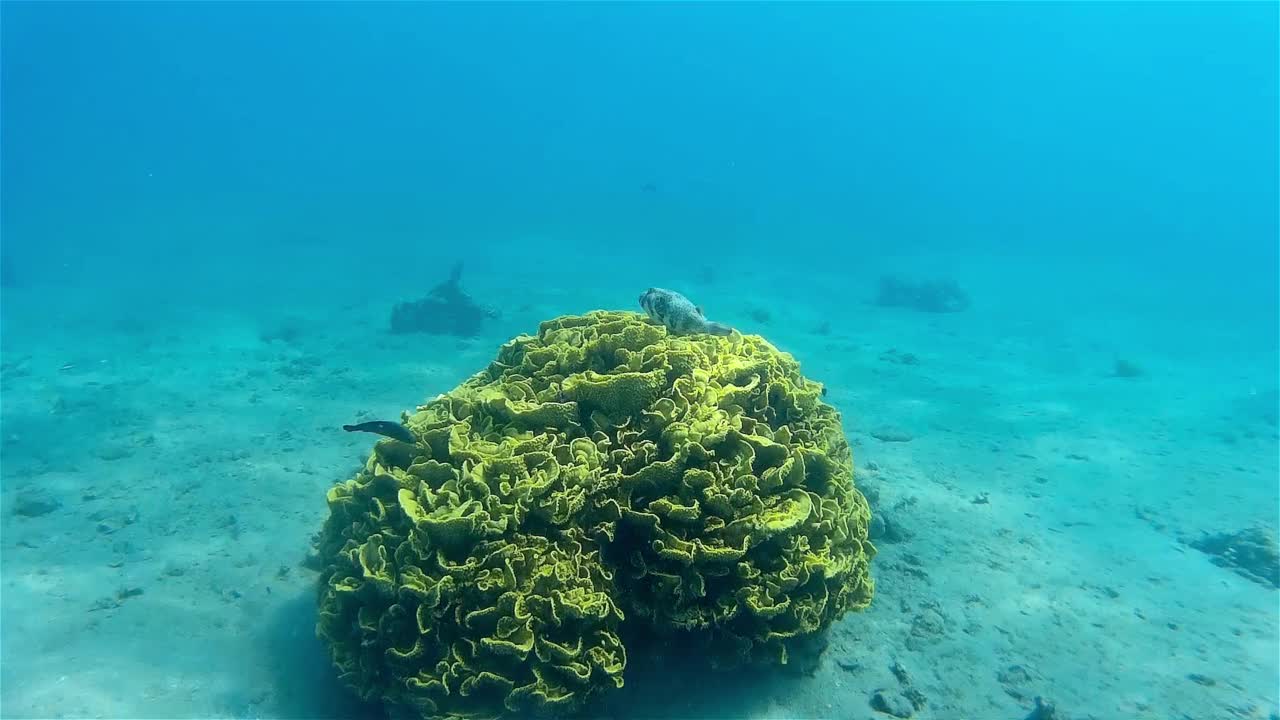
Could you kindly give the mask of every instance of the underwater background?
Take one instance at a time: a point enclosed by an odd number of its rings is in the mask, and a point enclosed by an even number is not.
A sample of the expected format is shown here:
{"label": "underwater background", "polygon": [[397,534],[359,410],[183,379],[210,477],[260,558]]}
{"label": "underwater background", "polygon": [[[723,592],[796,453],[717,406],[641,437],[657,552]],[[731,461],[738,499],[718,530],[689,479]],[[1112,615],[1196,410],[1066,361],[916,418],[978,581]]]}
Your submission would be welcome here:
{"label": "underwater background", "polygon": [[[1280,712],[1277,527],[1280,502],[1280,267],[1277,3],[2,3],[0,21],[0,717],[380,717],[343,690],[315,633],[316,573],[304,563],[327,513],[325,491],[363,466],[375,437],[340,431],[357,419],[394,419],[486,367],[503,343],[558,315],[633,309],[647,287],[677,289],[718,320],[791,353],[842,414],[860,487],[876,513],[873,605],[836,622],[820,665],[809,675],[767,674],[755,680],[635,665],[604,713],[617,718],[1044,718],[1037,695],[1067,718],[1276,718]],[[462,289],[459,323],[441,328],[430,311],[392,333],[393,311],[443,286]]]}

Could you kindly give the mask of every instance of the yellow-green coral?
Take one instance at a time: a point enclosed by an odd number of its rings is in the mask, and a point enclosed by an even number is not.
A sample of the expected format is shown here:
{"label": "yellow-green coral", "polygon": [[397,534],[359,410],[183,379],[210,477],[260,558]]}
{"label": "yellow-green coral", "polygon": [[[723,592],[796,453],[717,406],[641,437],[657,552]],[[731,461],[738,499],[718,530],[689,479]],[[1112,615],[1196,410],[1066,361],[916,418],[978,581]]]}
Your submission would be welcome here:
{"label": "yellow-green coral", "polygon": [[790,644],[817,633],[846,611],[864,608],[873,596],[868,564],[875,551],[867,539],[869,508],[853,484],[851,454],[836,411],[821,401],[821,386],[800,376],[798,363],[757,336],[675,336],[636,313],[597,312],[544,322],[536,336],[521,336],[504,345],[489,367],[405,419],[418,444],[380,440],[362,472],[329,492],[330,514],[320,538],[322,573],[319,627],[343,679],[366,698],[407,706],[425,718],[518,716],[575,711],[603,690],[621,686],[627,656],[619,635],[624,620],[650,632],[699,638],[715,662],[786,661]]}

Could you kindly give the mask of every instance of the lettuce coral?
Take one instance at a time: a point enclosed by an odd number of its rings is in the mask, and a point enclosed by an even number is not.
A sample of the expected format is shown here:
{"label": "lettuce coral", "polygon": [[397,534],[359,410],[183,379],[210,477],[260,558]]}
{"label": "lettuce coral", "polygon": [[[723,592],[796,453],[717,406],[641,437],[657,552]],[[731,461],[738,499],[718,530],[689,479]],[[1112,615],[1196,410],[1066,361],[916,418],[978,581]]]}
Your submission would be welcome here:
{"label": "lettuce coral", "polygon": [[789,648],[871,601],[869,508],[853,483],[851,454],[836,411],[821,400],[821,385],[802,377],[797,361],[754,335],[674,337],[640,314],[604,311],[546,321],[535,336],[520,336],[503,346],[491,366],[404,418],[417,444],[381,439],[359,475],[331,489],[318,551],[323,564],[318,628],[343,679],[365,698],[405,707],[424,718],[520,716],[569,713],[622,682],[627,655],[621,637],[624,622],[649,634],[696,638],[711,660],[722,665],[753,661],[787,662]]}

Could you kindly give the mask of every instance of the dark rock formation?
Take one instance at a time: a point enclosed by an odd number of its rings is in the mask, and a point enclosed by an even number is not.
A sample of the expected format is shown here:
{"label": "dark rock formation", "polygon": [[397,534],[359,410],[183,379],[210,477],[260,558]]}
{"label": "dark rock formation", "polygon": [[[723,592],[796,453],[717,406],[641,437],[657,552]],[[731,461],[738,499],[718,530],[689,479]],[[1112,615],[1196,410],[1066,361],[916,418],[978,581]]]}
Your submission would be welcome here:
{"label": "dark rock formation", "polygon": [[426,297],[418,301],[399,303],[393,308],[390,321],[391,332],[396,334],[423,333],[472,337],[477,336],[484,321],[497,316],[497,312],[479,305],[460,287],[461,262],[453,268],[449,279],[433,288]]}
{"label": "dark rock formation", "polygon": [[962,311],[968,308],[970,303],[968,296],[953,279],[945,279],[933,281],[915,282],[892,276],[881,276],[876,304],[885,307],[901,307],[924,312],[945,313]]}
{"label": "dark rock formation", "polygon": [[1198,540],[1190,542],[1190,546],[1210,555],[1214,564],[1231,569],[1249,580],[1263,585],[1280,588],[1280,548],[1274,531],[1261,527],[1254,527],[1231,533],[1206,534]]}

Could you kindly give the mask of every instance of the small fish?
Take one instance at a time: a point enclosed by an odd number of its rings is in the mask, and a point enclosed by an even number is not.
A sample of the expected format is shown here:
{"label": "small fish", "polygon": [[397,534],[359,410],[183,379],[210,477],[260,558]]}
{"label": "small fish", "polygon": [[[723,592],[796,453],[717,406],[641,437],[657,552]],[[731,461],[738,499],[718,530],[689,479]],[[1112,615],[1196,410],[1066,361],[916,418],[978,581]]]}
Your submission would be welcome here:
{"label": "small fish", "polygon": [[640,306],[645,310],[649,317],[663,324],[671,334],[680,335],[707,333],[724,336],[732,332],[731,328],[722,324],[706,320],[701,309],[679,293],[661,288],[650,288],[639,297]]}
{"label": "small fish", "polygon": [[398,423],[390,421],[371,421],[353,425],[349,424],[341,426],[346,432],[367,432],[374,433],[412,444],[417,442],[415,436],[405,427]]}

